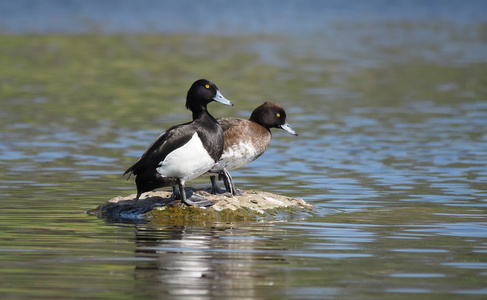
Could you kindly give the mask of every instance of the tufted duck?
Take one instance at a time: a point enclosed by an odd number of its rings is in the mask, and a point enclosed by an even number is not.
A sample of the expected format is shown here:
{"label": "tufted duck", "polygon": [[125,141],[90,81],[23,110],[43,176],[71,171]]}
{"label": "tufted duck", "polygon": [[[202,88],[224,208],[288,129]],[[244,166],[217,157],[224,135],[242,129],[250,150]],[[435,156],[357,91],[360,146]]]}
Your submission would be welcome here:
{"label": "tufted duck", "polygon": [[224,150],[218,162],[212,169],[203,175],[207,176],[211,176],[212,188],[212,193],[218,193],[219,190],[214,176],[218,175],[223,178],[227,191],[235,195],[238,193],[235,188],[233,181],[228,171],[239,168],[255,160],[264,153],[271,141],[271,133],[270,128],[281,128],[292,135],[298,135],[289,125],[286,120],[286,114],[283,108],[278,104],[270,102],[265,102],[253,111],[249,120],[234,117],[224,118],[219,118],[218,121],[223,129],[224,133]]}
{"label": "tufted duck", "polygon": [[179,187],[180,195],[182,202],[188,205],[196,205],[202,207],[209,206],[213,203],[203,198],[193,197],[187,198],[184,188],[185,182],[201,175],[213,167],[222,154],[224,142],[223,131],[221,127],[215,119],[207,110],[207,104],[213,101],[228,105],[234,105],[231,101],[227,100],[220,92],[215,84],[208,80],[202,79],[193,83],[187,94],[186,107],[192,111],[193,121],[171,127],[155,140],[136,163],[126,170],[124,174],[134,174],[137,188],[136,202],[142,193],[166,186],[172,186],[174,191]]}

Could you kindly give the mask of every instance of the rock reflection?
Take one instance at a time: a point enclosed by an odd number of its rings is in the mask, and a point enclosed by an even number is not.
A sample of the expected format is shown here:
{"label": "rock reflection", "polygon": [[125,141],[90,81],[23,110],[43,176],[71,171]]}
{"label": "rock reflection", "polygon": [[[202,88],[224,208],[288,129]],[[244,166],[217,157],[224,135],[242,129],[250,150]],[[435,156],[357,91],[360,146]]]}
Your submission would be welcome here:
{"label": "rock reflection", "polygon": [[282,264],[287,264],[286,260],[275,252],[287,249],[269,249],[268,238],[245,236],[232,236],[232,228],[227,227],[217,228],[174,226],[152,228],[139,226],[136,235],[136,257],[143,258],[136,264],[135,276],[144,285],[156,290],[159,295],[168,295],[176,298],[181,297],[188,299],[205,296],[230,297],[256,297],[259,286],[273,285],[274,276],[266,276],[271,265]]}

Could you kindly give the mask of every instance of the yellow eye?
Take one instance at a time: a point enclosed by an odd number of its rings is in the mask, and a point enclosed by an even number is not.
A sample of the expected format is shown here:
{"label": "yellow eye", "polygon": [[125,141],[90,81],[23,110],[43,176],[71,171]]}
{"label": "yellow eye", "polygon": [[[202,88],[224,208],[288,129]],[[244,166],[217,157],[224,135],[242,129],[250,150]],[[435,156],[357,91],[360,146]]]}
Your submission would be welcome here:
{"label": "yellow eye", "polygon": [[209,89],[210,86],[207,84],[206,83],[205,88]]}
{"label": "yellow eye", "polygon": [[280,117],[280,114],[278,113],[275,115],[278,117]]}

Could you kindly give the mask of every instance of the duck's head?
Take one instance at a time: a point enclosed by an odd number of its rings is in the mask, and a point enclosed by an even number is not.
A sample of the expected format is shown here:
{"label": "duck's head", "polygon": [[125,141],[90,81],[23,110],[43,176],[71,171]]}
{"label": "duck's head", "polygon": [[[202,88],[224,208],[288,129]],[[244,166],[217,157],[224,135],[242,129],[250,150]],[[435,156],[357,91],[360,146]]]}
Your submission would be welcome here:
{"label": "duck's head", "polygon": [[270,102],[265,102],[265,103],[256,108],[252,113],[250,120],[255,122],[266,128],[280,128],[293,135],[298,135],[290,126],[287,122],[286,117],[286,113],[282,106],[276,103]]}
{"label": "duck's head", "polygon": [[207,104],[213,101],[223,104],[233,106],[234,104],[223,96],[216,85],[216,84],[209,80],[205,79],[201,79],[196,81],[195,81],[188,91],[186,101],[186,107],[191,110],[194,111],[202,108],[206,109]]}

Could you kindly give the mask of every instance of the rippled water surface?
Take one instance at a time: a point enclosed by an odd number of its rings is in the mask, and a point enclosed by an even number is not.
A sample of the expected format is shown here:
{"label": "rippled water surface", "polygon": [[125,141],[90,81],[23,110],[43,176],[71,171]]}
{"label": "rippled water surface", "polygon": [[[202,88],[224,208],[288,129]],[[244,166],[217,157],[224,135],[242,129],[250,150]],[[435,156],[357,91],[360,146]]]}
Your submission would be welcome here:
{"label": "rippled water surface", "polygon": [[[212,0],[214,19],[207,20],[208,7],[198,5],[189,13],[184,13],[185,5],[148,1],[152,8],[135,6],[128,0],[110,10],[112,2],[72,1],[17,1],[18,5],[0,3],[0,128],[0,295],[2,299],[63,299],[68,298],[103,299],[448,299],[460,298],[485,299],[487,294],[487,22],[484,2],[438,1],[401,2],[371,1],[365,7],[362,2],[310,1],[303,6],[291,1],[246,2],[227,6]],[[272,145],[260,159],[232,173],[238,188],[262,190],[301,198],[317,207],[315,212],[252,223],[207,223],[200,226],[112,223],[85,213],[114,196],[133,194],[135,185],[121,176],[159,133],[170,126],[191,119],[183,101],[190,84],[202,76],[214,80],[234,107],[209,104],[212,115],[248,117],[255,107],[268,100],[282,103],[298,138],[274,128]],[[193,180],[190,186],[209,186],[208,180]]]}

